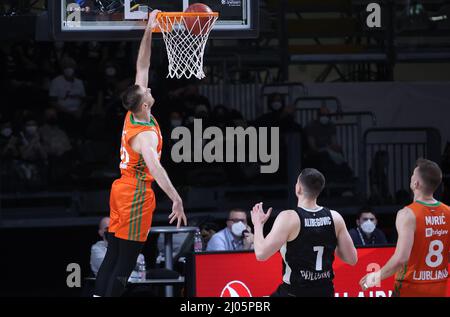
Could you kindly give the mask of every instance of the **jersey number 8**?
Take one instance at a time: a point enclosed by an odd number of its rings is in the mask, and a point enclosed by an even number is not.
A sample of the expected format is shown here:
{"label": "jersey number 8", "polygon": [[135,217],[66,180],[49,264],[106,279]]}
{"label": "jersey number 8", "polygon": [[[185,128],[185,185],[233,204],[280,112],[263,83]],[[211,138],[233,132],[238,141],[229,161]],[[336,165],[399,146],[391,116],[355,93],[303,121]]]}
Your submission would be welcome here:
{"label": "jersey number 8", "polygon": [[442,253],[444,249],[444,246],[442,241],[438,240],[432,240],[429,246],[429,250],[427,255],[425,261],[428,266],[432,268],[438,267],[442,263],[443,259],[443,257]]}

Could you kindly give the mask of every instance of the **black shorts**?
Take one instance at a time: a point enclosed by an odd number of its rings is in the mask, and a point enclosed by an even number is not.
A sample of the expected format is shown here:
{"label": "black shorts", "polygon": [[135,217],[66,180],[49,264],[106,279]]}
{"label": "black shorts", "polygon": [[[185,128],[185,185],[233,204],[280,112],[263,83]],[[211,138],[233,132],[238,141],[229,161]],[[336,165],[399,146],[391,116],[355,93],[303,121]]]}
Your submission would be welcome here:
{"label": "black shorts", "polygon": [[270,297],[334,297],[334,289],[333,285],[329,285],[329,284],[321,286],[307,287],[294,287],[290,285],[283,283],[277,289]]}

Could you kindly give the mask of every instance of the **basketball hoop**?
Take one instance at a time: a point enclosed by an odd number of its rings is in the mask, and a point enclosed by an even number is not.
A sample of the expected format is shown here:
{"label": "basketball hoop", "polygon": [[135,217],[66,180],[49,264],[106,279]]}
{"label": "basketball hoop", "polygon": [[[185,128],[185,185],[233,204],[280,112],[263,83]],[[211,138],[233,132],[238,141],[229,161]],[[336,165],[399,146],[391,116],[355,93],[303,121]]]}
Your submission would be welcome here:
{"label": "basketball hoop", "polygon": [[205,76],[203,69],[203,57],[207,40],[212,29],[219,16],[218,12],[163,12],[158,15],[157,19],[159,28],[163,36],[167,51],[169,63],[169,73],[167,77],[181,79],[183,76],[188,79],[193,76],[202,80]]}

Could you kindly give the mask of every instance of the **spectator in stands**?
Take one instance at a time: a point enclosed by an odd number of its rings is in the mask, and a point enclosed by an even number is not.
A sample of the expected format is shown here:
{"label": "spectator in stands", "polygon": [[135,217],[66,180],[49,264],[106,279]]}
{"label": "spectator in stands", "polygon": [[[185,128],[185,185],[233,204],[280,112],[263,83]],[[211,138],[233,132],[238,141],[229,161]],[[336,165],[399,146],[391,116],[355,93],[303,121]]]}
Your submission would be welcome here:
{"label": "spectator in stands", "polygon": [[38,68],[39,58],[39,54],[38,47],[34,41],[30,40],[20,45],[19,45],[17,50],[20,64],[24,73],[26,73],[27,80],[33,80],[33,77],[37,74],[39,67]]}
{"label": "spectator in stands", "polygon": [[19,157],[19,147],[18,149],[19,139],[13,133],[12,125],[10,121],[5,121],[0,126],[0,156],[3,165],[7,160],[16,159]]}
{"label": "spectator in stands", "polygon": [[370,204],[381,204],[390,203],[392,199],[389,188],[388,171],[388,167],[389,159],[388,152],[379,150],[375,153],[375,157],[372,159],[372,163],[369,172],[370,194],[369,200]]}
{"label": "spectator in stands", "polygon": [[180,88],[176,89],[169,92],[170,103],[177,106],[182,105],[183,111],[188,115],[195,115],[195,110],[198,105],[205,105],[209,112],[210,106],[209,99],[201,95],[200,96],[198,85],[194,84],[188,84]]}
{"label": "spectator in stands", "polygon": [[178,111],[172,111],[169,115],[170,125],[171,129],[173,129],[183,125],[183,119],[184,121],[182,114]]}
{"label": "spectator in stands", "polygon": [[363,207],[358,213],[356,221],[357,227],[349,230],[349,233],[352,239],[355,246],[369,246],[382,245],[387,244],[387,240],[385,234],[381,230],[377,228],[377,219],[375,214],[371,208],[367,207]]}
{"label": "spectator in stands", "polygon": [[15,86],[19,71],[19,60],[17,52],[15,45],[11,43],[6,42],[2,44],[0,52],[1,61],[0,59],[2,73],[0,74],[8,81],[6,82],[12,86]]}
{"label": "spectator in stands", "polygon": [[51,51],[50,56],[50,60],[52,63],[53,69],[56,70],[61,66],[61,63],[64,59],[69,57],[68,54],[66,46],[65,48],[65,43],[61,41],[55,41],[53,45],[53,49]]}
{"label": "spectator in stands", "polygon": [[105,233],[107,230],[109,225],[110,219],[109,217],[105,217],[100,220],[98,229],[98,233],[102,240],[97,241],[91,248],[90,263],[91,269],[94,275],[97,275],[98,270],[105,256],[108,244],[107,239]]}
{"label": "spectator in stands", "polygon": [[33,162],[47,159],[48,154],[43,145],[39,133],[39,127],[37,122],[33,119],[30,119],[25,122],[24,130],[20,133],[21,137],[20,155],[23,160]]}
{"label": "spectator in stands", "polygon": [[47,179],[47,163],[48,155],[42,143],[39,133],[39,127],[37,123],[34,119],[28,119],[25,123],[24,129],[19,134],[20,136],[19,141],[20,162],[18,165],[18,171],[20,179],[23,181],[23,185],[30,189],[38,189],[46,183]]}
{"label": "spectator in stands", "polygon": [[225,132],[225,128],[231,126],[230,119],[230,114],[228,109],[223,105],[219,105],[215,106],[211,115],[211,121],[212,125],[218,127]]}
{"label": "spectator in stands", "polygon": [[99,92],[98,99],[98,103],[100,107],[99,111],[106,111],[111,108],[113,103],[120,99],[120,94],[117,88],[118,83],[119,79],[119,71],[116,65],[111,61],[109,61],[104,65],[103,72],[104,73],[102,82],[102,86]]}
{"label": "spectator in stands", "polygon": [[[107,236],[107,232],[110,221],[110,217],[105,217],[100,220],[98,229],[98,233],[102,240],[97,241],[91,248],[90,263],[92,273],[96,276],[106,254],[107,249],[108,245]],[[137,263],[142,262],[144,258],[143,254],[139,254],[137,261]],[[139,273],[135,271],[131,274],[130,278],[137,277]]]}
{"label": "spectator in stands", "polygon": [[335,181],[348,181],[352,179],[353,174],[344,157],[341,146],[337,143],[336,134],[336,126],[329,116],[330,112],[326,106],[322,106],[319,110],[319,117],[307,125],[306,129],[307,142],[308,150],[305,156],[305,165],[319,169],[324,172],[328,179]]}
{"label": "spectator in stands", "polygon": [[206,251],[222,251],[245,250],[249,250],[253,248],[253,235],[250,228],[247,223],[247,213],[242,209],[232,209],[229,213],[226,223],[227,227],[213,235],[209,241],[207,247]]}
{"label": "spectator in stands", "polygon": [[[91,92],[97,97],[90,108],[86,110],[83,117],[83,122],[87,125],[84,132],[86,139],[101,139],[106,141],[110,140],[112,136],[117,136],[117,130],[119,127],[117,113],[122,111],[123,107],[121,101],[121,92],[118,87],[119,81],[119,71],[116,65],[111,60],[102,67],[103,78],[97,82],[89,84]],[[119,128],[123,128],[121,124]]]}
{"label": "spectator in stands", "polygon": [[83,111],[83,101],[86,96],[85,89],[83,81],[75,77],[76,65],[75,60],[68,58],[62,62],[63,73],[52,80],[49,89],[49,94],[53,106],[58,110],[62,124],[70,131],[72,131],[77,128],[76,123],[81,116]]}
{"label": "spectator in stands", "polygon": [[301,130],[301,126],[295,122],[295,107],[290,105],[286,105],[282,94],[274,93],[268,96],[268,106],[269,112],[263,115],[256,120],[255,124],[256,126],[271,127],[279,127],[281,132],[293,132]]}
{"label": "spectator in stands", "polygon": [[194,112],[195,118],[203,120],[205,122],[209,117],[209,113],[210,109],[209,109],[208,105],[202,103],[198,103],[200,104],[195,105]]}
{"label": "spectator in stands", "polygon": [[13,133],[13,128],[11,122],[5,120],[0,126],[0,173],[2,182],[2,191],[14,190],[20,186],[20,182],[18,182],[17,172],[18,168],[18,159],[20,156],[19,146],[20,142],[19,138]]}
{"label": "spectator in stands", "polygon": [[200,226],[202,238],[203,240],[203,248],[205,251],[208,244],[211,239],[219,230],[218,231],[218,226],[213,222],[206,222]]}
{"label": "spectator in stands", "polygon": [[240,111],[236,109],[231,109],[229,112],[231,127],[241,127],[245,129],[246,128],[250,125],[249,124]]}
{"label": "spectator in stands", "polygon": [[52,46],[47,48],[46,53],[41,61],[41,71],[47,76],[53,78],[57,76],[60,72],[62,68],[62,63],[65,59],[69,58],[68,50],[64,42],[60,41],[55,41]]}
{"label": "spectator in stands", "polygon": [[42,142],[44,148],[49,156],[57,157],[58,158],[69,152],[72,148],[70,141],[65,131],[61,129],[60,125],[58,121],[58,116],[57,111],[53,108],[49,108],[45,110],[44,119],[44,124],[40,127],[39,132]]}
{"label": "spectator in stands", "polygon": [[58,114],[54,108],[49,108],[45,110],[44,125],[38,130],[41,138],[43,147],[48,155],[50,180],[55,183],[61,184],[62,180],[67,179],[67,175],[71,169],[71,163],[73,158],[71,155],[72,146],[68,136],[65,131],[61,129],[58,120]]}
{"label": "spectator in stands", "polygon": [[107,48],[107,43],[100,43],[96,41],[90,41],[84,48],[80,57],[80,72],[83,74],[84,78],[89,78],[92,84],[99,81],[101,78],[101,66],[108,57],[102,54],[107,53],[103,48]]}

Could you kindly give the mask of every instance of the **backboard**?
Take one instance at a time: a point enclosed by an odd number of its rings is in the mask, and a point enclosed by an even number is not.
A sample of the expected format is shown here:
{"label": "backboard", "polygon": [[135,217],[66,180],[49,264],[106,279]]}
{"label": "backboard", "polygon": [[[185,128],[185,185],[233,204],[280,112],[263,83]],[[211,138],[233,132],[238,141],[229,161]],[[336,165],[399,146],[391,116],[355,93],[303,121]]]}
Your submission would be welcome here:
{"label": "backboard", "polygon": [[219,18],[211,34],[211,38],[254,38],[258,36],[259,16],[259,0],[254,0],[63,0],[49,2],[52,18],[54,39],[59,40],[126,40],[141,39],[142,31],[145,27],[145,20],[150,10],[157,9],[168,12],[182,12],[191,4],[200,2],[206,4],[214,11],[219,13]]}

